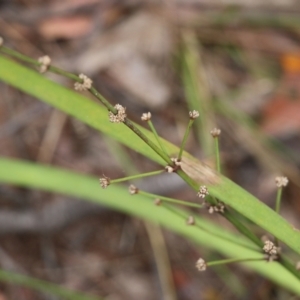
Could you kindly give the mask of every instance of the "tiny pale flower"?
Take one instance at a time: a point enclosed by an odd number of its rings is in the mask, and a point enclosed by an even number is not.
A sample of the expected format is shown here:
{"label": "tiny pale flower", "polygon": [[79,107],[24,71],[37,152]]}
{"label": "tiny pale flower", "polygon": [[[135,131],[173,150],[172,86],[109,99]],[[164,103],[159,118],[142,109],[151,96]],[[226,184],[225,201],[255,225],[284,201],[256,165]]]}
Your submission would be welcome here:
{"label": "tiny pale flower", "polygon": [[180,166],[181,165],[181,161],[179,160],[177,159],[179,158],[171,158],[171,160],[176,166]]}
{"label": "tiny pale flower", "polygon": [[270,255],[277,255],[278,253],[278,247],[276,247],[274,243],[269,240],[268,240],[264,242],[264,246],[263,248],[264,252]]}
{"label": "tiny pale flower", "polygon": [[189,113],[190,120],[191,119],[193,120],[199,117],[199,112],[195,110],[191,111]]}
{"label": "tiny pale flower", "polygon": [[221,132],[221,130],[217,128],[214,128],[214,129],[210,131],[210,134],[215,138],[219,136],[220,136]]}
{"label": "tiny pale flower", "polygon": [[109,121],[113,123],[119,123],[124,122],[126,117],[127,117],[126,112],[126,108],[119,104],[117,104],[114,106],[117,110],[118,111],[116,115],[114,113],[110,112],[109,113]]}
{"label": "tiny pale flower", "polygon": [[82,83],[78,82],[77,81],[74,85],[74,89],[78,91],[84,91],[91,88],[92,86],[93,81],[85,75],[81,73],[79,76],[80,80],[81,78],[83,82]]}
{"label": "tiny pale flower", "polygon": [[206,195],[210,195],[209,194],[208,190],[206,186],[200,186],[199,190],[197,194],[197,196],[201,198],[205,198]]}
{"label": "tiny pale flower", "polygon": [[143,113],[141,117],[141,120],[144,121],[149,121],[151,118],[151,113],[149,112],[145,113]]}
{"label": "tiny pale flower", "polygon": [[277,187],[279,187],[277,188],[286,187],[288,183],[288,181],[287,177],[279,176],[275,178],[275,182]]}
{"label": "tiny pale flower", "polygon": [[41,63],[39,70],[40,73],[45,73],[48,69],[51,63],[51,58],[47,55],[40,57],[38,60],[39,63]]}
{"label": "tiny pale flower", "polygon": [[165,167],[166,172],[170,173],[174,172],[174,168],[168,165]]}
{"label": "tiny pale flower", "polygon": [[196,268],[200,271],[205,271],[207,267],[205,260],[203,258],[199,258],[196,263]]}
{"label": "tiny pale flower", "polygon": [[100,184],[103,189],[107,188],[110,184],[110,178],[109,178],[105,176],[103,178],[102,176],[99,180]]}
{"label": "tiny pale flower", "polygon": [[128,190],[131,195],[137,194],[138,192],[138,188],[136,186],[132,185],[130,185]]}

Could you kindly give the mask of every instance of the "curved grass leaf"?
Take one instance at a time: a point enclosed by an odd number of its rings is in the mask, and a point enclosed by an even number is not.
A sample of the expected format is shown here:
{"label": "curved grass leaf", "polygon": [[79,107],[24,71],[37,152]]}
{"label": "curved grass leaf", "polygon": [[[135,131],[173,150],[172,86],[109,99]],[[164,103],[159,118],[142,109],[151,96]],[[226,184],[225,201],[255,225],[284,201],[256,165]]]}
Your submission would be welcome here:
{"label": "curved grass leaf", "polygon": [[[217,251],[226,256],[241,258],[258,258],[262,257],[261,252],[249,248],[250,243],[242,237],[225,231],[224,228],[220,228],[208,221],[198,218],[197,223],[202,227],[192,226],[187,226],[184,218],[163,206],[155,206],[152,201],[141,195],[130,195],[126,189],[119,186],[113,185],[103,191],[99,185],[98,179],[90,176],[83,175],[53,167],[45,166],[23,161],[2,158],[0,161],[0,182],[10,184],[68,195],[105,205],[112,208],[162,225],[186,237],[203,246]],[[254,262],[244,263],[247,267],[256,271],[269,278],[280,285],[300,295],[300,287],[298,279],[279,264],[275,262],[269,263],[262,261],[260,262]],[[206,276],[199,272],[199,278]],[[209,232],[200,228],[209,228]],[[212,231],[218,235],[211,234]],[[226,239],[221,238],[223,235]]]}
{"label": "curved grass leaf", "polygon": [[25,286],[32,289],[45,293],[57,296],[63,299],[78,300],[101,300],[101,298],[94,296],[89,296],[77,291],[72,291],[68,289],[62,287],[56,284],[54,284],[41,280],[30,277],[23,275],[7,271],[0,269],[0,281],[22,286]]}

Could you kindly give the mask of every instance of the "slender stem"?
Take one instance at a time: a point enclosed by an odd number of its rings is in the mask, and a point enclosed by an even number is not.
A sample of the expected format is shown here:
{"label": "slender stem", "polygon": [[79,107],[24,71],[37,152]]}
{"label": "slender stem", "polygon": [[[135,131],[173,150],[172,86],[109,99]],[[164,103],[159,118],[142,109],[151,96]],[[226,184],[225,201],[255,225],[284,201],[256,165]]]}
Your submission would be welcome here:
{"label": "slender stem", "polygon": [[212,266],[226,264],[240,262],[260,261],[266,260],[263,257],[261,258],[233,258],[220,260],[209,262],[206,263],[207,266]]}
{"label": "slender stem", "polygon": [[[280,186],[277,190],[276,201],[275,208],[275,210],[279,215],[280,211],[281,202],[282,192],[283,188],[281,187]],[[279,243],[279,240],[275,237],[274,241],[276,246],[278,247]]]}
{"label": "slender stem", "polygon": [[151,120],[148,120],[147,122],[156,139],[162,151],[168,156],[168,155],[162,143],[161,142],[157,132]]}
{"label": "slender stem", "polygon": [[221,167],[220,158],[219,143],[219,138],[217,137],[214,138],[215,142],[215,147],[216,163],[216,167],[218,172],[221,173]]}
{"label": "slender stem", "polygon": [[180,146],[180,150],[178,156],[178,160],[180,161],[182,157],[183,151],[185,147],[188,135],[189,135],[190,129],[193,124],[195,120],[194,119],[190,119],[184,135],[182,142]]}
{"label": "slender stem", "polygon": [[116,179],[110,180],[110,183],[117,183],[125,181],[128,181],[133,179],[137,179],[145,177],[157,175],[163,172],[165,172],[165,170],[159,170],[157,171],[156,171],[140,174],[130,176]]}
{"label": "slender stem", "polygon": [[161,196],[154,194],[139,190],[139,194],[141,194],[148,197],[153,198],[158,198],[163,201],[165,201],[176,204],[192,207],[198,208],[202,208],[203,206],[199,204],[185,201],[175,199],[162,196]]}
{"label": "slender stem", "polygon": [[169,156],[163,152],[160,148],[156,146],[156,144],[151,141],[147,136],[140,131],[134,123],[127,118],[126,118],[124,122],[125,125],[129,128],[136,134],[147,144],[162,158],[169,164],[172,164],[172,162]]}
{"label": "slender stem", "polygon": [[276,205],[275,210],[279,215],[280,211],[281,201],[282,193],[282,189],[283,189],[281,186],[279,189],[278,187],[276,199]]}

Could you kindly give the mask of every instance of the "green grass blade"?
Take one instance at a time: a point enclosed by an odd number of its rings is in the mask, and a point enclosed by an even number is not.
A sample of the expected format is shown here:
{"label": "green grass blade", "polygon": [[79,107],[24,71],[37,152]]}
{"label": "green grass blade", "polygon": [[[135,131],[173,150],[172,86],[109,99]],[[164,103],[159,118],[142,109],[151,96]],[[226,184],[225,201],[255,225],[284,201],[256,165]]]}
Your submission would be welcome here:
{"label": "green grass blade", "polygon": [[[101,189],[97,178],[91,177],[52,167],[16,160],[2,158],[0,161],[0,182],[10,184],[14,184],[20,186],[39,189],[77,197],[105,205],[112,208],[162,225],[180,234],[209,249],[213,249],[226,256],[231,257],[252,257],[254,258],[261,257],[261,253],[234,242],[245,239],[240,236],[232,234],[203,219],[197,219],[197,223],[202,226],[218,232],[219,236],[230,236],[231,241],[217,237],[206,231],[196,226],[187,226],[184,219],[163,206],[155,206],[152,201],[147,198],[140,195],[129,195],[127,189],[113,185],[106,189]],[[271,263],[263,262],[252,262],[244,264],[289,290],[300,295],[300,287],[299,280],[279,264],[275,262]],[[203,275],[203,273],[199,273],[199,281]],[[244,241],[246,246],[248,241]]]}
{"label": "green grass blade", "polygon": [[54,295],[63,298],[61,299],[80,300],[100,300],[103,299],[98,297],[92,296],[88,296],[82,293],[76,291],[72,291],[54,284],[41,280],[30,277],[23,275],[7,271],[0,269],[0,281],[1,281],[17,285],[23,286],[45,293]]}
{"label": "green grass blade", "polygon": [[[137,151],[151,159],[164,165],[163,160],[131,131],[127,127],[122,124],[113,124],[109,122],[106,109],[91,100],[61,86],[45,78],[39,74],[20,65],[0,55],[0,79],[17,88],[79,119],[89,125],[101,131],[129,147]],[[253,196],[241,188],[225,177],[221,177],[221,183],[209,187],[211,194],[231,206],[236,210],[289,246],[293,250],[300,254],[300,232],[272,210]],[[171,153],[178,153],[178,148],[170,143],[164,141],[165,148]],[[141,129],[144,133],[153,138],[153,134],[145,129]]]}

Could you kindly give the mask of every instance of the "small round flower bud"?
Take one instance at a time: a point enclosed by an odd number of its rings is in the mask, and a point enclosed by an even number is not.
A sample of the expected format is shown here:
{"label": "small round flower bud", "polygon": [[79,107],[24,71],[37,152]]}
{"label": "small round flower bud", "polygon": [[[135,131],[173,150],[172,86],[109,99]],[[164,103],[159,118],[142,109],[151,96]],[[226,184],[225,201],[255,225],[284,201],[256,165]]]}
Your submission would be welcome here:
{"label": "small round flower bud", "polygon": [[85,75],[81,73],[79,76],[80,80],[81,78],[83,82],[82,83],[76,82],[74,85],[74,89],[78,91],[84,91],[91,88],[92,86],[93,81]]}
{"label": "small round flower bud", "polygon": [[300,262],[299,260],[296,264],[296,268],[299,272],[300,270]]}
{"label": "small round flower bud", "polygon": [[127,117],[126,112],[126,108],[119,104],[117,104],[114,106],[117,110],[118,111],[116,115],[111,112],[109,112],[109,121],[113,123],[119,123],[124,122],[126,117]]}
{"label": "small round flower bud", "polygon": [[205,260],[201,258],[199,258],[196,263],[196,268],[200,271],[205,271],[207,267]]}
{"label": "small round flower bud", "polygon": [[208,212],[211,214],[213,214],[215,210],[214,207],[215,206],[209,206],[208,208]]}
{"label": "small round flower bud", "polygon": [[166,172],[170,173],[174,172],[174,168],[168,165],[165,167]]}
{"label": "small round flower bud", "polygon": [[270,255],[277,255],[278,253],[278,249],[275,245],[274,243],[269,240],[268,240],[264,242],[264,246],[263,248],[264,252]]}
{"label": "small round flower bud", "polygon": [[107,188],[110,184],[110,178],[109,178],[105,176],[99,179],[100,184],[103,189]]}
{"label": "small round flower bud", "polygon": [[219,137],[220,133],[221,135],[221,130],[217,128],[213,128],[215,129],[211,130],[210,134],[211,132],[211,134],[214,138]]}
{"label": "small round flower bud", "polygon": [[193,120],[199,117],[199,112],[195,110],[191,111],[190,110],[189,115],[190,119],[194,119]]}
{"label": "small round flower bud", "polygon": [[149,121],[151,118],[151,113],[149,112],[145,113],[143,113],[141,117],[141,120],[144,121]]}
{"label": "small round flower bud", "polygon": [[210,195],[209,194],[208,190],[206,186],[200,186],[199,190],[197,194],[197,196],[201,198],[205,198],[206,195]]}
{"label": "small round flower bud", "polygon": [[4,40],[0,35],[0,47],[3,45],[4,41]]}
{"label": "small round flower bud", "polygon": [[39,71],[41,73],[45,73],[48,69],[51,63],[51,58],[47,55],[45,56],[43,56],[38,59],[38,62],[41,63]]}
{"label": "small round flower bud", "polygon": [[171,158],[171,160],[176,166],[180,166],[181,165],[181,161],[178,160],[178,158]]}
{"label": "small round flower bud", "polygon": [[128,190],[131,195],[137,194],[138,192],[138,188],[136,186],[132,185],[130,185]]}
{"label": "small round flower bud", "polygon": [[195,225],[195,220],[193,216],[189,216],[186,222],[188,226],[189,225]]}
{"label": "small round flower bud", "polygon": [[288,181],[287,177],[279,176],[275,178],[275,182],[277,187],[279,187],[277,188],[286,187],[288,183]]}

